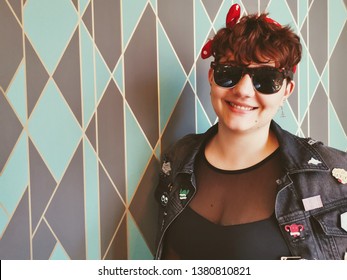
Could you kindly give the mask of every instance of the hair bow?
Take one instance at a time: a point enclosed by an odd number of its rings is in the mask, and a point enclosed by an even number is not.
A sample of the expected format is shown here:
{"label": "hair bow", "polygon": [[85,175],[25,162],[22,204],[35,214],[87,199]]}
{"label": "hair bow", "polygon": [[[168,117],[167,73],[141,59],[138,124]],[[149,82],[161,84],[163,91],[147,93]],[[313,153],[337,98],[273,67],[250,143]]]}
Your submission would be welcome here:
{"label": "hair bow", "polygon": [[[237,4],[235,4],[231,6],[227,14],[226,19],[226,26],[229,28],[231,28],[236,24],[240,17],[240,6]],[[209,58],[212,54],[212,45],[213,39],[209,39],[202,49],[201,53],[201,57],[204,59],[205,59]]]}

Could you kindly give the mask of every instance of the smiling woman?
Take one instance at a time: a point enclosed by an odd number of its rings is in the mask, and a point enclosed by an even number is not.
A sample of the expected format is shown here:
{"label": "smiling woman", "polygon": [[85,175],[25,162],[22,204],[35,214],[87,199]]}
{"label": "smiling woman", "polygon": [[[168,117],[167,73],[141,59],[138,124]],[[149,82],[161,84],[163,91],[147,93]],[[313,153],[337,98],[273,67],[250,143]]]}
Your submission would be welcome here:
{"label": "smiling woman", "polygon": [[240,19],[240,6],[236,4],[230,8],[226,18],[226,27],[219,30],[213,39],[207,42],[202,51],[202,58],[215,57],[208,72],[211,102],[219,122],[203,134],[191,134],[178,141],[164,156],[160,181],[156,191],[156,198],[161,206],[159,214],[160,228],[158,233],[156,259],[278,259],[292,257],[306,259],[342,259],[347,249],[347,234],[340,222],[340,216],[347,212],[347,189],[332,170],[339,165],[344,173],[347,168],[347,154],[329,147],[311,139],[298,137],[282,129],[273,119],[278,110],[293,92],[295,85],[293,77],[301,57],[301,46],[299,37],[287,26],[283,26],[271,19],[266,14],[245,16]]}

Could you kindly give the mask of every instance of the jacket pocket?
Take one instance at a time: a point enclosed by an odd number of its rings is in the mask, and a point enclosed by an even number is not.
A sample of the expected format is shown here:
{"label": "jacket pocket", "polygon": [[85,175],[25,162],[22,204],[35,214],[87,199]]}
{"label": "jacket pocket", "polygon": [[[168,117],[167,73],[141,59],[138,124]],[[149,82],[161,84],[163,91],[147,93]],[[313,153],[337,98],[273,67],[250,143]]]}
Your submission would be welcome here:
{"label": "jacket pocket", "polygon": [[347,202],[343,202],[333,206],[328,209],[313,215],[314,219],[319,226],[317,230],[316,236],[318,237],[318,241],[321,246],[324,255],[329,259],[343,259],[344,255],[347,251],[347,231],[342,228],[341,223],[341,215],[347,212]]}

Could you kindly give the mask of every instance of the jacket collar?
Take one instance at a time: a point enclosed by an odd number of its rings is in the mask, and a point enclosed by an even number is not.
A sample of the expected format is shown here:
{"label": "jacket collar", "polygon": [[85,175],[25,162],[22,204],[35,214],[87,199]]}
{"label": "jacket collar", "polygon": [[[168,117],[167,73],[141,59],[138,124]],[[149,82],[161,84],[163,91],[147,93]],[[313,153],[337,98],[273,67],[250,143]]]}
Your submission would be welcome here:
{"label": "jacket collar", "polygon": [[[301,138],[290,133],[282,128],[274,121],[272,121],[270,127],[277,137],[280,147],[282,159],[284,164],[283,166],[288,173],[296,173],[310,171],[326,171],[330,170],[320,154],[315,147],[317,141],[310,138]],[[209,128],[204,134],[201,134],[196,142],[194,140],[194,146],[187,150],[187,155],[182,161],[183,165],[178,168],[178,173],[193,173],[195,158],[197,154],[207,141],[217,133],[218,129],[218,123]]]}
{"label": "jacket collar", "polygon": [[284,162],[284,168],[290,173],[295,173],[309,171],[326,171],[330,169],[325,162],[323,158],[317,150],[316,146],[319,142],[309,138],[302,138],[294,135],[283,129],[274,121],[272,121],[270,128],[275,134],[279,142],[280,148],[282,154],[282,158]]}

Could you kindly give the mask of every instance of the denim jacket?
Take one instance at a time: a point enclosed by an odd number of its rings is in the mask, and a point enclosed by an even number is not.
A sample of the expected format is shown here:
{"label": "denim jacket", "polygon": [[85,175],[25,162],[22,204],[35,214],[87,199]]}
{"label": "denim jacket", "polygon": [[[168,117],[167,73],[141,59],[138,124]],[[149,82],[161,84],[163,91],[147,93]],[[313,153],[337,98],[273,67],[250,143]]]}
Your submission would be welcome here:
{"label": "denim jacket", "polygon": [[[335,171],[342,172],[342,176],[346,176],[347,164],[347,153],[326,146],[322,143],[309,138],[300,138],[284,130],[273,121],[270,128],[276,135],[279,142],[284,174],[276,180],[278,187],[275,205],[275,213],[280,229],[292,255],[304,259],[345,259],[347,250],[347,229],[342,219],[347,220],[347,182],[339,181]],[[157,240],[156,260],[161,258],[165,232],[173,221],[191,201],[197,190],[194,173],[194,164],[195,158],[203,143],[217,133],[217,124],[203,134],[190,134],[178,141],[163,158],[159,182],[155,192],[156,199],[159,203],[159,224]]]}

